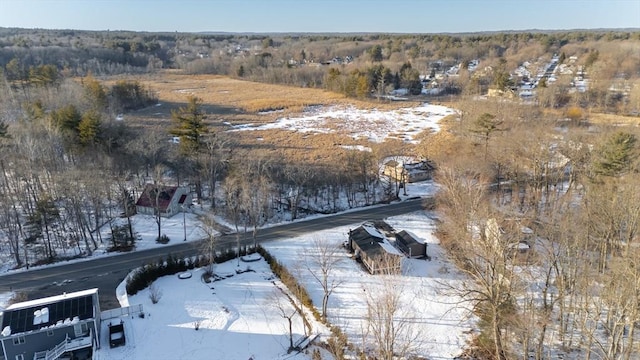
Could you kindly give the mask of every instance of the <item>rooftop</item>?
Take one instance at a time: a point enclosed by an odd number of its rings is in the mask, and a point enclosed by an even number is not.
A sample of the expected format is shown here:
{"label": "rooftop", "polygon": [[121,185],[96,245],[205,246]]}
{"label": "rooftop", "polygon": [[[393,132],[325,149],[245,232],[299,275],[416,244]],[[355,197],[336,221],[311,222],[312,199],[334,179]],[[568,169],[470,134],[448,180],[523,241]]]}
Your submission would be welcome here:
{"label": "rooftop", "polygon": [[[156,198],[157,200],[157,205],[160,211],[165,211],[169,205],[178,188],[174,186],[166,186],[150,184],[146,184],[143,192],[140,196],[136,203],[136,206],[149,207],[156,207]],[[159,191],[159,194],[156,194],[156,191]]]}
{"label": "rooftop", "polygon": [[3,313],[1,327],[4,336],[58,326],[92,318],[95,316],[93,295],[98,293],[98,288],[27,301],[14,304],[5,309]]}

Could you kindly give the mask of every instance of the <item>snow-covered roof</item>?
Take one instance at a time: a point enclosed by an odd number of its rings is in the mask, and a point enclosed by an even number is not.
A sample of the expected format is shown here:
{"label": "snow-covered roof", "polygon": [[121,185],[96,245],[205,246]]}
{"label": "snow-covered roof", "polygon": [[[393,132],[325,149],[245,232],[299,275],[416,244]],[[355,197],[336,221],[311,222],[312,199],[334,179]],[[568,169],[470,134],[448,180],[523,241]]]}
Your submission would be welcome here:
{"label": "snow-covered roof", "polygon": [[383,239],[385,238],[383,234],[377,229],[371,225],[366,224],[362,226],[370,235],[377,238]]}
{"label": "snow-covered roof", "polygon": [[379,246],[388,253],[394,255],[402,256],[403,254],[385,239],[385,240],[379,243]]}
{"label": "snow-covered roof", "polygon": [[16,334],[39,330],[53,327],[70,325],[82,320],[90,319],[96,317],[97,307],[97,299],[92,295],[97,294],[98,288],[76,292],[23,302],[11,305],[3,313],[0,326],[5,333]]}
{"label": "snow-covered roof", "polygon": [[418,162],[418,161],[415,157],[409,156],[391,156],[382,160],[382,163],[389,166],[403,166],[406,164],[413,164]]}
{"label": "snow-covered roof", "polygon": [[64,294],[54,296],[31,300],[23,302],[13,304],[7,307],[4,311],[15,310],[38,306],[42,306],[64,300],[81,297],[94,294],[98,292],[97,287],[92,289],[84,290],[76,292],[68,293],[62,293]]}

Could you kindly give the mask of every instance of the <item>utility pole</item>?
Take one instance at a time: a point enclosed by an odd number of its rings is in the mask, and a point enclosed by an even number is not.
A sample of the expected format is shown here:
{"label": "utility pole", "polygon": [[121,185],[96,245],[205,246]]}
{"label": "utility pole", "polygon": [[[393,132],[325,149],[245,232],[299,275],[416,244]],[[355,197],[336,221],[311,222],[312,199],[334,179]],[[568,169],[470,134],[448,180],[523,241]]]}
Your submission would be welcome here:
{"label": "utility pole", "polygon": [[240,265],[240,236],[238,232],[236,232],[236,236],[237,250],[237,267],[241,266]]}
{"label": "utility pole", "polygon": [[187,238],[186,233],[186,223],[185,206],[184,204],[180,207],[182,207],[183,213],[183,224],[184,236],[184,240],[182,241],[186,242]]}

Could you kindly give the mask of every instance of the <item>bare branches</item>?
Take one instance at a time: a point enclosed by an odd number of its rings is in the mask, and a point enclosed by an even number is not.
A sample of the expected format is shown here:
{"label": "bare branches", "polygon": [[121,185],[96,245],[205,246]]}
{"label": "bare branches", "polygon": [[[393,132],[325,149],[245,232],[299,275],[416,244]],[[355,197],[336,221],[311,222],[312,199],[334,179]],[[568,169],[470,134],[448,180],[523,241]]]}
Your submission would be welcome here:
{"label": "bare branches", "polygon": [[377,359],[390,360],[401,358],[410,358],[418,348],[420,335],[411,322],[412,314],[409,313],[410,306],[402,302],[403,285],[399,282],[395,282],[390,278],[385,278],[381,289],[364,289],[367,304],[366,331],[373,345],[373,350]]}
{"label": "bare branches", "polygon": [[321,314],[323,320],[326,320],[327,314],[327,310],[329,299],[334,290],[342,284],[345,280],[335,277],[335,270],[344,259],[344,253],[337,244],[315,237],[312,241],[312,245],[309,250],[305,253],[304,260],[305,266],[309,273],[321,287],[323,291],[323,296]]}

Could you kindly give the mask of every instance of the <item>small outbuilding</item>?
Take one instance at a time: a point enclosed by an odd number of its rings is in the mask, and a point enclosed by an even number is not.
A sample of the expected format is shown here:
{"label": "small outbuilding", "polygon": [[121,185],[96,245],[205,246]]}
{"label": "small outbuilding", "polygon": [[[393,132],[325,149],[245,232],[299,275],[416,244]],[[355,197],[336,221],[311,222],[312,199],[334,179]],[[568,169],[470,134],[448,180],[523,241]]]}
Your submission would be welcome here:
{"label": "small outbuilding", "polygon": [[411,234],[404,230],[400,231],[395,234],[396,242],[396,246],[404,253],[411,258],[421,258],[427,256],[427,244],[417,241]]}

